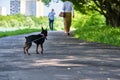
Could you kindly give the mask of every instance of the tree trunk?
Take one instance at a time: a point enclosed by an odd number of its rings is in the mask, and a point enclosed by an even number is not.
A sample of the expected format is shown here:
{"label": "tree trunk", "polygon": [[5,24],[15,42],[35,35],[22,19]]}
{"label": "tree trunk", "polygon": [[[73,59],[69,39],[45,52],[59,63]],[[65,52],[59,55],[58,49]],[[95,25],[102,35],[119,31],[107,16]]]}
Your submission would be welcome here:
{"label": "tree trunk", "polygon": [[115,15],[117,16],[111,16],[113,17],[110,16],[106,17],[106,25],[108,25],[114,27],[120,27],[120,15]]}
{"label": "tree trunk", "polygon": [[106,15],[104,15],[106,19],[106,25],[109,25],[113,27],[120,27],[120,12],[112,10],[110,10],[106,12]]}

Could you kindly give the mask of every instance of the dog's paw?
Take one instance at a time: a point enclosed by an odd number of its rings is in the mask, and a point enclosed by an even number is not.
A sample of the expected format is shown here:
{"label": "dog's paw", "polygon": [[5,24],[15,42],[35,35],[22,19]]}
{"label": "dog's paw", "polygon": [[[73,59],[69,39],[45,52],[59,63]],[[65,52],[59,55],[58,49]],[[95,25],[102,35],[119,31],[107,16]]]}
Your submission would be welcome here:
{"label": "dog's paw", "polygon": [[31,55],[29,52],[28,55]]}
{"label": "dog's paw", "polygon": [[36,52],[36,54],[39,54],[39,52]]}
{"label": "dog's paw", "polygon": [[42,56],[43,55],[43,51],[41,51]]}
{"label": "dog's paw", "polygon": [[24,49],[24,54],[28,54],[27,53]]}

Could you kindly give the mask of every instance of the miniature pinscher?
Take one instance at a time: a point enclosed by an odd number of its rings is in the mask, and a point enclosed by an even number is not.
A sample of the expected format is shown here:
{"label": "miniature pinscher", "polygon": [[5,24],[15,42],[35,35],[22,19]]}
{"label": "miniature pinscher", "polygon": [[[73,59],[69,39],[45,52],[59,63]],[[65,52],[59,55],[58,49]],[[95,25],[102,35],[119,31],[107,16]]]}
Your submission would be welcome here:
{"label": "miniature pinscher", "polygon": [[36,45],[36,54],[39,54],[38,49],[40,44],[41,48],[41,54],[43,54],[43,49],[44,51],[43,46],[43,44],[46,38],[47,41],[47,33],[48,35],[47,29],[43,29],[43,26],[42,29],[41,33],[36,35],[32,35],[25,37],[26,41],[24,44],[24,47],[23,47],[25,55],[27,53],[29,56],[30,54],[28,51],[32,45],[32,43],[33,41]]}

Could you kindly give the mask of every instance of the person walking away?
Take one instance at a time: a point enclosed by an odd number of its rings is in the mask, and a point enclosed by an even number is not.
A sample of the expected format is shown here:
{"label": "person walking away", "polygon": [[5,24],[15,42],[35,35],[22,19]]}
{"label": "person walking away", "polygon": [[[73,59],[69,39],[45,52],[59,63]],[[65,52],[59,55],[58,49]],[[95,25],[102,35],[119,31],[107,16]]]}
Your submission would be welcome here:
{"label": "person walking away", "polygon": [[54,17],[55,13],[53,8],[50,13],[49,11],[48,18],[49,16],[49,26],[50,30],[53,30],[54,21]]}
{"label": "person walking away", "polygon": [[64,32],[68,35],[70,35],[70,30],[72,19],[72,15],[74,19],[74,9],[72,1],[71,3],[70,0],[66,0],[63,4],[63,10],[65,14],[64,19]]}

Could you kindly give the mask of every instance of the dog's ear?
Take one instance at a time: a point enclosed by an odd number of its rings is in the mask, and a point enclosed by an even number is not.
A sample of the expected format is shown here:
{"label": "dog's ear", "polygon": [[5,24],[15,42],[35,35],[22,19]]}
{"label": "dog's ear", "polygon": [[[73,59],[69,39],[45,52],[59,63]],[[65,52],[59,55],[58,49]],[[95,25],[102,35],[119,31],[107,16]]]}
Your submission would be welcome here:
{"label": "dog's ear", "polygon": [[42,32],[44,30],[42,26]]}

